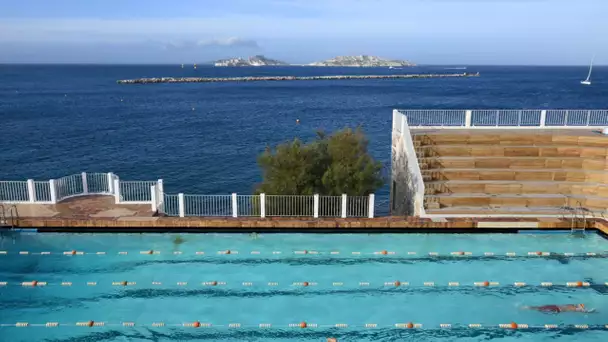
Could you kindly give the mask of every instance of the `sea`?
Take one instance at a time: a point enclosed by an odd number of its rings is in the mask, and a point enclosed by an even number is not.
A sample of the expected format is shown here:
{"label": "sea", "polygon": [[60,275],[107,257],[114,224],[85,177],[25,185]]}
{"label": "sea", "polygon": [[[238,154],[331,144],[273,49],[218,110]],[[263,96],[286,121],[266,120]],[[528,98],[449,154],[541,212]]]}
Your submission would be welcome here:
{"label": "sea", "polygon": [[[262,177],[255,159],[265,148],[297,138],[307,141],[313,139],[317,130],[331,132],[344,128],[361,126],[369,139],[369,150],[385,167],[386,176],[390,176],[391,130],[392,109],[409,109],[608,109],[608,67],[595,67],[591,86],[583,86],[579,82],[587,76],[587,66],[558,67],[528,66],[467,66],[466,70],[453,69],[460,66],[422,66],[400,69],[376,68],[292,67],[222,67],[182,65],[0,65],[0,180],[45,180],[82,172],[114,172],[123,180],[164,180],[166,193],[207,194],[251,194]],[[420,73],[464,73],[480,72],[480,77],[465,78],[292,81],[271,82],[120,85],[116,80],[146,77],[218,77],[280,75],[299,76],[322,75]],[[377,202],[388,205],[388,185],[377,192]]]}

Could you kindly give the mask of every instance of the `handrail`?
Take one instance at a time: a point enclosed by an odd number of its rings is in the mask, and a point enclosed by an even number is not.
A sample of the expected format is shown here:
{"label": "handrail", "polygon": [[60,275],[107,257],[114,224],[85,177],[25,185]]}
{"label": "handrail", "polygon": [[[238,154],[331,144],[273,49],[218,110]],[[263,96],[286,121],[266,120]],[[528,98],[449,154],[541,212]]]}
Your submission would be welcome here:
{"label": "handrail", "polygon": [[396,109],[396,111],[407,117],[411,129],[431,128],[435,129],[478,128],[486,129],[511,127],[535,129],[542,128],[602,128],[608,126],[608,109],[490,109],[440,110]]}

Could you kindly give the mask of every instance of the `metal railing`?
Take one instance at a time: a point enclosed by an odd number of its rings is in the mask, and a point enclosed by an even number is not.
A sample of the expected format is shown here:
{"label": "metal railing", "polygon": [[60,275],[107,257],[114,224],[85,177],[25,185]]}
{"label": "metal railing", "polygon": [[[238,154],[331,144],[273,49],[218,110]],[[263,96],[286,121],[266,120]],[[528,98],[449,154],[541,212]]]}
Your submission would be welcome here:
{"label": "metal railing", "polygon": [[110,182],[109,178],[107,173],[86,173],[86,178],[87,192],[93,194],[111,194],[109,182]]}
{"label": "metal railing", "polygon": [[302,196],[288,195],[284,196],[278,195],[266,195],[265,212],[266,216],[305,216],[312,217],[314,214],[314,196]]}
{"label": "metal railing", "polygon": [[143,203],[147,203],[151,202],[152,198],[151,186],[156,185],[158,181],[119,181],[119,186],[120,202]]}
{"label": "metal railing", "polygon": [[237,195],[236,198],[237,216],[239,217],[243,216],[244,217],[251,217],[260,216],[261,212],[260,207],[260,195]]}
{"label": "metal railing", "polygon": [[319,216],[324,217],[340,217],[342,212],[341,206],[342,204],[342,196],[319,196]]}
{"label": "metal railing", "polygon": [[184,195],[184,216],[222,216],[227,217],[232,216],[232,195]]}
{"label": "metal railing", "polygon": [[176,195],[164,194],[164,199],[163,203],[162,208],[159,209],[160,211],[168,216],[180,216],[179,200],[178,195]]}
{"label": "metal railing", "polygon": [[11,202],[15,203],[22,202],[29,202],[28,185],[28,181],[0,181],[0,202]]}
{"label": "metal railing", "polygon": [[72,197],[92,195],[113,195],[115,204],[148,204],[151,211],[166,215],[183,217],[190,216],[241,217],[309,217],[313,218],[326,217],[374,217],[374,195],[364,196],[329,196],[309,195],[305,196],[293,195],[239,195],[235,193],[227,195],[168,194],[164,192],[162,180],[154,181],[123,181],[112,173],[82,173],[44,181],[0,181],[0,203],[27,203],[54,204]]}
{"label": "metal railing", "polygon": [[84,187],[83,178],[81,174],[72,175],[63,177],[56,180],[56,184],[55,188],[57,201],[60,201],[68,198],[85,194]]}
{"label": "metal railing", "polygon": [[[608,126],[608,110],[604,109],[598,110],[570,109],[549,110],[533,109],[517,109],[447,110],[407,110],[396,110],[396,112],[407,117],[407,122],[411,129],[420,128],[463,128],[521,127],[528,128],[548,127],[553,128],[600,128]],[[393,115],[393,130],[401,133],[402,119],[398,115]]]}
{"label": "metal railing", "polygon": [[35,191],[34,189],[35,196],[35,200],[41,202],[51,202],[52,200],[51,193],[51,189],[50,182],[46,181],[34,181]]}

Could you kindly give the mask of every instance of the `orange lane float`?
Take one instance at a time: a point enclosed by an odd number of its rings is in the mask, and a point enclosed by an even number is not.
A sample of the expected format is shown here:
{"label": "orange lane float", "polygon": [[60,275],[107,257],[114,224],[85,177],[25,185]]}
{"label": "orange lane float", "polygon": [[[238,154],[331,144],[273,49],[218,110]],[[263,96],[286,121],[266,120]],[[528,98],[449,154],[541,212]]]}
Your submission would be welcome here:
{"label": "orange lane float", "polygon": [[200,322],[196,321],[195,321],[192,326],[195,328],[199,328],[201,326]]}
{"label": "orange lane float", "polygon": [[380,254],[385,255],[389,254],[388,253],[386,250],[382,250],[380,253]]}
{"label": "orange lane float", "polygon": [[406,328],[410,329],[414,328],[414,327],[413,323],[409,322],[406,324]]}
{"label": "orange lane float", "polygon": [[304,282],[303,281],[302,286],[306,287],[309,286],[309,282]]}
{"label": "orange lane float", "polygon": [[305,328],[307,327],[307,323],[305,322],[301,322],[299,325],[300,328]]}
{"label": "orange lane float", "polygon": [[395,287],[399,287],[401,284],[401,282],[399,281],[395,281],[394,283]]}

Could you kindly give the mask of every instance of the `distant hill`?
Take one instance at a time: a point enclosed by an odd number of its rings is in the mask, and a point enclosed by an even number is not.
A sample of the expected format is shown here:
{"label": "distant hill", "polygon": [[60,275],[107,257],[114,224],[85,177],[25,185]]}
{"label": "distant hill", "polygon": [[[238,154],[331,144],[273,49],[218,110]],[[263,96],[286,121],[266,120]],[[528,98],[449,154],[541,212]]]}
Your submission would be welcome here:
{"label": "distant hill", "polygon": [[362,55],[358,56],[340,56],[330,59],[323,61],[315,62],[308,65],[315,66],[331,66],[354,67],[402,67],[415,66],[415,64],[408,61],[402,60],[394,60],[384,59],[379,57],[373,56]]}
{"label": "distant hill", "polygon": [[262,55],[256,55],[246,59],[242,58],[238,58],[224,59],[216,61],[213,64],[218,67],[225,66],[231,66],[229,67],[238,66],[271,66],[290,65],[282,61],[271,59],[266,57]]}

